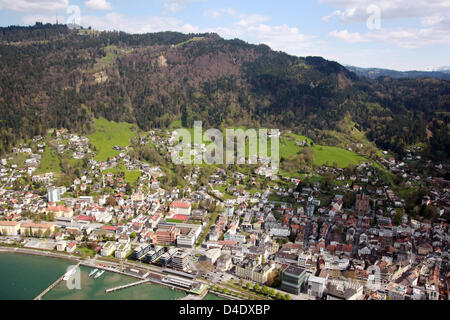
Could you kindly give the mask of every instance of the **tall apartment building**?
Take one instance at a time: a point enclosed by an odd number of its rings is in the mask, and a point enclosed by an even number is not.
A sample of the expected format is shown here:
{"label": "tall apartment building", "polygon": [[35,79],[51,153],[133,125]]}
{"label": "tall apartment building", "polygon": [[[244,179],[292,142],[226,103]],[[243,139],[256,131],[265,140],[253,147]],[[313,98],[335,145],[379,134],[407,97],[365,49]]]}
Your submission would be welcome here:
{"label": "tall apartment building", "polygon": [[56,187],[51,187],[47,189],[47,198],[49,202],[57,202],[61,201],[61,189]]}
{"label": "tall apartment building", "polygon": [[188,262],[188,258],[189,258],[187,253],[182,251],[179,251],[172,256],[172,265],[174,269],[184,270],[187,268]]}

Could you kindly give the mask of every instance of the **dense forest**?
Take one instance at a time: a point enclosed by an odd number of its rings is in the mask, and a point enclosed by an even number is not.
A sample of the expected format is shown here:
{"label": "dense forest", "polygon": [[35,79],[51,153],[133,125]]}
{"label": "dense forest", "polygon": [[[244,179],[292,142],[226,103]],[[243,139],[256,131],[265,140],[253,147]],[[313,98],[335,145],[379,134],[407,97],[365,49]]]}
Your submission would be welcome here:
{"label": "dense forest", "polygon": [[16,27],[0,28],[0,153],[6,152],[19,141],[45,133],[48,128],[66,128],[82,132],[93,131],[93,118],[104,117],[110,120],[135,123],[143,130],[168,127],[176,120],[189,127],[196,120],[202,120],[205,127],[246,126],[257,127],[262,126],[293,130],[319,141],[323,138],[322,130],[341,130],[339,123],[348,118],[380,148],[401,154],[410,144],[423,143],[430,151],[430,155],[438,159],[448,159],[450,150],[449,126],[450,104],[450,81],[433,79],[368,79],[358,76],[337,63],[318,57],[297,57],[274,51],[264,45],[252,45],[239,40],[225,40],[214,34],[185,34],[170,32],[134,35],[121,32],[104,32],[70,29],[63,25],[37,24],[31,27]]}

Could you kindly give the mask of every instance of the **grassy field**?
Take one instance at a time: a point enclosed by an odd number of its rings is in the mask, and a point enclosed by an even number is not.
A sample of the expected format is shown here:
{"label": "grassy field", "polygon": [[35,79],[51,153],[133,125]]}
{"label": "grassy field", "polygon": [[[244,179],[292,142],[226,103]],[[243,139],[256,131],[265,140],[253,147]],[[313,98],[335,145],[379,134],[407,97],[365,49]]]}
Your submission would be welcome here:
{"label": "grassy field", "polygon": [[324,146],[313,146],[312,149],[314,153],[314,163],[319,166],[328,164],[332,166],[335,161],[337,163],[338,167],[343,168],[347,167],[352,164],[357,164],[362,163],[367,161],[367,159],[354,153],[344,149],[336,147]]}
{"label": "grassy field", "polygon": [[176,219],[166,219],[166,222],[169,223],[177,223],[179,224],[184,223],[184,220]]}
{"label": "grassy field", "polygon": [[113,63],[116,57],[117,57],[117,53],[118,49],[117,46],[112,45],[103,47],[103,51],[107,54],[99,59],[98,58],[92,70],[94,72],[98,72],[103,70],[108,66]]}
{"label": "grassy field", "polygon": [[56,153],[56,151],[49,147],[46,147],[43,155],[41,161],[41,163],[39,168],[38,173],[46,173],[50,172],[59,173],[61,172],[61,163],[60,159]]}
{"label": "grassy field", "polygon": [[[326,165],[328,163],[330,166],[337,162],[338,167],[343,168],[347,167],[352,164],[356,165],[367,161],[367,159],[355,153],[342,148],[331,146],[323,146],[314,144],[311,148],[314,155],[314,164],[318,166]],[[296,155],[304,147],[297,146],[295,142],[307,140],[310,145],[311,139],[306,137],[293,134],[287,134],[282,136],[280,143],[280,158],[288,158]]]}
{"label": "grassy field", "polygon": [[139,170],[133,170],[129,171],[124,167],[126,166],[120,165],[122,166],[117,166],[116,168],[103,171],[106,173],[110,172],[116,174],[120,172],[124,172],[125,176],[125,179],[128,183],[133,184],[140,178],[142,174],[141,173]]}
{"label": "grassy field", "polygon": [[176,48],[180,47],[188,43],[196,41],[200,41],[204,39],[204,37],[194,37],[186,41],[179,43],[175,45]]}
{"label": "grassy field", "polygon": [[23,153],[17,153],[19,154],[14,154],[12,155],[12,159],[8,161],[8,163],[18,165],[16,166],[21,167],[24,165],[26,158],[27,160],[27,155]]}
{"label": "grassy field", "polygon": [[[309,144],[312,140],[308,138],[307,137],[298,135],[293,133],[283,133],[280,139],[280,158],[287,158],[291,156],[295,155],[303,148],[301,147],[296,145],[296,143],[302,141],[306,140]],[[268,148],[270,149],[270,139]]]}
{"label": "grassy field", "polygon": [[88,256],[92,258],[96,255],[96,252],[93,250],[89,248],[85,247],[78,247],[77,249],[76,247],[76,252],[79,252],[80,254],[80,256]]}
{"label": "grassy field", "polygon": [[107,64],[111,62],[115,57],[116,55],[114,52],[114,50],[117,50],[117,47],[115,46],[106,46],[108,47],[104,47],[104,51],[106,52],[106,56],[101,58],[100,61],[100,63]]}
{"label": "grassy field", "polygon": [[[337,162],[338,167],[345,168],[352,164],[356,165],[368,160],[366,158],[355,153],[342,148],[330,146],[322,146],[314,144],[311,148],[314,154],[314,164],[319,166],[329,164],[330,166]],[[307,141],[310,146],[312,140],[307,137],[292,133],[288,133],[284,132],[281,136],[279,143],[279,154],[280,158],[288,158],[296,155],[304,148],[297,145],[297,142]],[[269,137],[267,146],[268,156],[271,156],[271,140]],[[181,121],[177,121],[172,124],[171,128],[176,128],[181,126]],[[249,157],[249,143],[247,139],[246,144],[246,156]],[[191,138],[193,143],[193,128],[187,129],[191,134]],[[240,129],[247,130],[244,127],[234,128],[235,129]],[[363,136],[358,136],[361,141]],[[224,136],[224,145],[226,140]],[[259,144],[258,149],[259,151]]]}
{"label": "grassy field", "polygon": [[140,171],[138,170],[134,170],[130,171],[126,170],[125,173],[125,177],[126,181],[130,183],[130,184],[134,184],[141,176],[142,175]]}
{"label": "grassy field", "polygon": [[97,150],[97,154],[94,159],[98,161],[106,161],[110,157],[120,154],[120,151],[114,150],[114,146],[125,147],[130,144],[130,139],[137,134],[132,129],[133,125],[128,123],[121,123],[111,122],[103,118],[99,119],[96,119],[95,123],[96,127],[96,132],[88,137]]}

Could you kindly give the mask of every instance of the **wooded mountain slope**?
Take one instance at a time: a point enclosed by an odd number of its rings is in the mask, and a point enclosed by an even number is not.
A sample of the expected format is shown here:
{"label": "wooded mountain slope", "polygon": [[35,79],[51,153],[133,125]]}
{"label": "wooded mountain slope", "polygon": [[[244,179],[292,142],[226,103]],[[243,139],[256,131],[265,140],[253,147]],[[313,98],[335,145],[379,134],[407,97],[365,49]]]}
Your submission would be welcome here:
{"label": "wooded mountain slope", "polygon": [[339,64],[316,57],[297,57],[274,51],[264,45],[252,45],[239,40],[225,40],[214,34],[185,34],[170,32],[136,35],[119,32],[101,32],[90,30],[70,30],[66,26],[37,24],[32,27],[16,27],[0,28],[0,152],[4,153],[18,141],[45,133],[48,128],[62,127],[83,132],[93,131],[93,118],[104,117],[109,120],[132,122],[145,130],[155,127],[167,127],[175,120],[182,120],[183,125],[190,126],[194,120],[202,120],[205,127],[212,126],[216,127],[244,125],[249,127],[268,126],[281,129],[289,128],[319,141],[330,138],[324,132],[342,130],[342,119],[349,119],[381,148],[401,153],[405,146],[421,142],[432,148],[434,157],[448,159],[450,147],[448,128],[450,109],[450,81],[431,79],[389,79],[370,80],[359,77]]}

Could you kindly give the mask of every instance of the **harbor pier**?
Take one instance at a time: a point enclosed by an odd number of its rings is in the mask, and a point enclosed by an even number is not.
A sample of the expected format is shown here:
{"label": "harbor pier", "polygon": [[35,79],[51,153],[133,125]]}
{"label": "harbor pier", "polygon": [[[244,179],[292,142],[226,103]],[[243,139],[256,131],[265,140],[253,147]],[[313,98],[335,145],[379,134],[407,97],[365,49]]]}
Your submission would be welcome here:
{"label": "harbor pier", "polygon": [[[58,285],[64,278],[67,273],[66,271],[60,278],[59,278],[48,287],[36,297],[32,300],[41,300],[44,295],[46,294]],[[73,268],[75,269],[79,267],[81,263],[79,263]]]}

